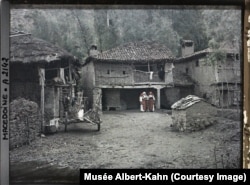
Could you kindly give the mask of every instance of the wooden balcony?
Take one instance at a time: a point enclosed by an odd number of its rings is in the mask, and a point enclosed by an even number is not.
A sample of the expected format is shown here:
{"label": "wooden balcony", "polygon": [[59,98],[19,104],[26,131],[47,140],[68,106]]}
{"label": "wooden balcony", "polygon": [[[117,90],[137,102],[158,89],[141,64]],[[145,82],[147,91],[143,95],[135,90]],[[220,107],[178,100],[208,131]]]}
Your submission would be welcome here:
{"label": "wooden balcony", "polygon": [[158,73],[150,72],[141,71],[137,70],[134,70],[134,83],[135,85],[140,84],[165,84],[165,80],[160,79]]}
{"label": "wooden balcony", "polygon": [[136,70],[134,70],[132,74],[122,75],[97,75],[96,78],[96,85],[102,85],[121,86],[125,86],[144,85],[165,85],[166,83],[164,80],[160,79],[158,73],[153,73]]}

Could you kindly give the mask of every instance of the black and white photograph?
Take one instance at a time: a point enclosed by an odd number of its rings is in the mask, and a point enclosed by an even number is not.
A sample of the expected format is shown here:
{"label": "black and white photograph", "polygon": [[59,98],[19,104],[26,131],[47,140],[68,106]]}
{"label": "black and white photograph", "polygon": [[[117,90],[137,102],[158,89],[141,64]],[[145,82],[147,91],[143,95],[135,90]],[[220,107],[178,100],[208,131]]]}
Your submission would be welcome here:
{"label": "black and white photograph", "polygon": [[10,9],[10,70],[9,137],[10,183],[79,183],[79,169],[235,169],[242,168],[242,128],[243,86],[242,75],[243,65],[242,32],[242,8],[237,6],[169,6],[165,5],[137,6],[102,6],[86,5],[79,8],[35,8],[22,8],[15,7]]}

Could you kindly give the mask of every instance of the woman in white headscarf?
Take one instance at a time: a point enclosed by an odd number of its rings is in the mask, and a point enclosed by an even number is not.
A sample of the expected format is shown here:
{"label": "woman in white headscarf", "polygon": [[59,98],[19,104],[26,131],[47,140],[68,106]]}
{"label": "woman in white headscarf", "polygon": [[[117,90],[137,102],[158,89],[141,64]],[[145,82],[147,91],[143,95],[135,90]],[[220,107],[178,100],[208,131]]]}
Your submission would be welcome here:
{"label": "woman in white headscarf", "polygon": [[140,105],[140,110],[141,112],[145,112],[147,109],[147,103],[148,97],[146,93],[147,92],[142,92],[139,97]]}

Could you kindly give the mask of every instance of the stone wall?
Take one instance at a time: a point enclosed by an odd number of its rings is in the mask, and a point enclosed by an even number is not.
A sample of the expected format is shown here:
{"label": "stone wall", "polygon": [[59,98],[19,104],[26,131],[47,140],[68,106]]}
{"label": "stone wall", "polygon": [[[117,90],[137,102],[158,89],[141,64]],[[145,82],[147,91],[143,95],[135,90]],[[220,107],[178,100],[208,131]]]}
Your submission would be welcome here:
{"label": "stone wall", "polygon": [[10,104],[10,149],[11,149],[22,146],[31,142],[36,139],[39,134],[41,130],[41,121],[42,119],[40,110],[38,106],[35,102],[30,101],[23,98],[13,100]]}
{"label": "stone wall", "polygon": [[172,110],[172,124],[173,122],[172,126],[175,130],[184,131],[186,130],[186,110]]}
{"label": "stone wall", "polygon": [[216,123],[217,121],[216,117],[217,115],[217,109],[211,105],[203,101],[201,101],[197,103],[184,110],[172,110],[172,114],[173,126],[176,129],[180,131],[196,131],[204,129],[209,126]]}

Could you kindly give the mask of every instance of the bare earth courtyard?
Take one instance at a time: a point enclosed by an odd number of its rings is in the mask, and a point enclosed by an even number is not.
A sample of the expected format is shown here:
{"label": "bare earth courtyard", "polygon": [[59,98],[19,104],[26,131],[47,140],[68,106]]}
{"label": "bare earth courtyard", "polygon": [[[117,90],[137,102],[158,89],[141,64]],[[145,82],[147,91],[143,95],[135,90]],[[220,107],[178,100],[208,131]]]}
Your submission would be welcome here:
{"label": "bare earth courtyard", "polygon": [[88,123],[79,123],[68,125],[68,132],[64,132],[64,128],[55,134],[48,135],[44,138],[39,138],[29,145],[14,149],[10,151],[10,180],[13,184],[21,182],[25,182],[30,183],[34,182],[63,183],[79,183],[79,169],[111,169],[115,168],[138,169],[153,169],[206,168],[236,168],[241,167],[241,142],[242,138],[241,133],[241,121],[232,119],[219,117],[217,123],[203,130],[194,132],[180,132],[172,129],[171,111],[163,110],[158,110],[155,112],[139,112],[139,110],[129,110],[125,111],[104,111],[102,115],[102,120],[101,129],[98,133],[96,125],[91,125]]}

